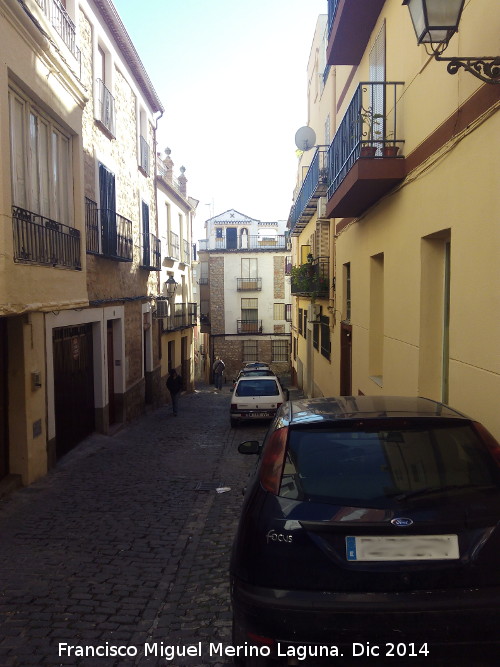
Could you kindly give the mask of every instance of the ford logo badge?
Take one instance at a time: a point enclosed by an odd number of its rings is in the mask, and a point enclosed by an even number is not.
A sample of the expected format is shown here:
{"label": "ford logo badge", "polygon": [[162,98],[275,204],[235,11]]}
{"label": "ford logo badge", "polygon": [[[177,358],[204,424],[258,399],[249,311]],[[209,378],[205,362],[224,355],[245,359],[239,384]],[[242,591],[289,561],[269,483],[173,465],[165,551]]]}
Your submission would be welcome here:
{"label": "ford logo badge", "polygon": [[398,527],[407,527],[412,525],[413,524],[413,520],[409,518],[399,517],[400,518],[395,518],[391,520],[391,524]]}

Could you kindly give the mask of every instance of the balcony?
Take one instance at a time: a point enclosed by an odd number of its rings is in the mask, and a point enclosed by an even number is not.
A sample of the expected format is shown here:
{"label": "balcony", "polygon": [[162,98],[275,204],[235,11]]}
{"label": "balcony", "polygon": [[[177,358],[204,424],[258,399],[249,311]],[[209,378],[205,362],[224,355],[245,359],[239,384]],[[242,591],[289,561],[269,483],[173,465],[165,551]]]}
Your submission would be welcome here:
{"label": "balcony", "polygon": [[307,224],[317,209],[318,199],[326,195],[327,189],[328,167],[328,147],[319,146],[316,151],[295,202],[291,210],[289,218],[289,227],[293,235],[298,235]]}
{"label": "balcony", "polygon": [[165,297],[157,297],[157,309],[154,317],[163,319],[163,331],[172,331],[185,328],[194,327],[197,323],[197,303],[172,303]]}
{"label": "balcony", "polygon": [[76,229],[24,209],[13,207],[12,212],[14,245],[13,246],[13,257],[15,262],[50,266],[81,270],[80,243],[80,231]]}
{"label": "balcony", "polygon": [[237,320],[237,334],[258,334],[262,333],[262,320]]}
{"label": "balcony", "polygon": [[296,266],[292,268],[291,281],[291,292],[293,295],[310,297],[315,298],[327,298],[329,295],[329,257],[318,257],[307,263],[300,266]]}
{"label": "balcony", "polygon": [[328,0],[328,20],[329,36],[327,50],[327,65],[359,65],[385,0]]}
{"label": "balcony", "polygon": [[199,240],[199,251],[220,250],[286,250],[289,246],[289,241],[287,236],[283,235],[269,236],[240,234],[237,238],[211,237],[213,238]]}
{"label": "balcony", "polygon": [[262,291],[262,278],[237,278],[237,291]]}
{"label": "balcony", "polygon": [[368,82],[359,84],[329,149],[328,160],[329,167],[326,212],[326,217],[358,217],[406,177],[406,165],[402,152],[404,141],[401,137],[400,120],[402,116],[398,95],[404,83],[376,82]]}
{"label": "balcony", "polygon": [[74,24],[60,0],[35,0],[50,21],[53,27],[64,43],[77,61],[77,72],[79,77],[81,77],[81,54],[80,50],[76,45],[76,28]]}
{"label": "balcony", "polygon": [[133,258],[132,221],[109,209],[98,209],[96,203],[85,197],[86,243],[86,253],[98,255],[114,260],[131,262]]}
{"label": "balcony", "polygon": [[152,234],[141,234],[141,262],[140,267],[148,270],[157,271],[161,271],[161,242],[157,237]]}
{"label": "balcony", "polygon": [[146,176],[149,176],[150,172],[150,149],[149,145],[144,137],[140,135],[139,142],[139,167]]}
{"label": "balcony", "polygon": [[102,80],[97,79],[97,94],[96,119],[100,124],[113,138],[116,137],[115,120],[115,99]]}

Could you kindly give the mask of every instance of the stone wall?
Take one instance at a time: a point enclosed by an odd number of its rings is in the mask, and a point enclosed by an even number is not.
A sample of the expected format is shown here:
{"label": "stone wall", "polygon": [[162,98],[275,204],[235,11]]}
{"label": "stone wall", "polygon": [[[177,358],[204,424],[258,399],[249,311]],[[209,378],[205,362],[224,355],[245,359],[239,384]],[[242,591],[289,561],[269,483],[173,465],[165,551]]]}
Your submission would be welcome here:
{"label": "stone wall", "polygon": [[224,256],[220,257],[210,257],[209,270],[210,298],[210,309],[211,335],[221,334],[225,332],[225,320],[224,283]]}

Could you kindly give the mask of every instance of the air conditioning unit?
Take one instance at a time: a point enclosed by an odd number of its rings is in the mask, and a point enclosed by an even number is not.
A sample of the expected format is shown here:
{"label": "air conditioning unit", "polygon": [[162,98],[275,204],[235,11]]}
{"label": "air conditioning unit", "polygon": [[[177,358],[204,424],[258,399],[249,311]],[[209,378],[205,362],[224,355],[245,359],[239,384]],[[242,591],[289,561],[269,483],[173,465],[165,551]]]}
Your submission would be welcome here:
{"label": "air conditioning unit", "polygon": [[157,307],[155,315],[156,318],[164,318],[168,316],[169,315],[168,308],[168,302],[167,300],[163,300],[157,299],[156,304]]}
{"label": "air conditioning unit", "polygon": [[308,322],[311,323],[316,323],[320,321],[320,319],[322,312],[322,307],[319,305],[313,304],[309,304],[308,309]]}
{"label": "air conditioning unit", "polygon": [[326,204],[327,200],[326,197],[319,197],[317,203],[317,218],[320,219],[325,219],[326,217]]}

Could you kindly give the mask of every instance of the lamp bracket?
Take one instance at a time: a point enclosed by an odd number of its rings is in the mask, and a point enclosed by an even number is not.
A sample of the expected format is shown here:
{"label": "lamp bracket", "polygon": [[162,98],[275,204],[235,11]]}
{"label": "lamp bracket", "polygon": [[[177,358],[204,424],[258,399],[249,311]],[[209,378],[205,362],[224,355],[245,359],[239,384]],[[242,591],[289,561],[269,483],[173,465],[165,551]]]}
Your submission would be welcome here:
{"label": "lamp bracket", "polygon": [[493,84],[500,84],[500,57],[452,57],[448,58],[440,56],[439,52],[435,52],[434,56],[437,61],[443,61],[448,63],[447,70],[450,74],[456,74],[462,68],[481,80],[486,83]]}

